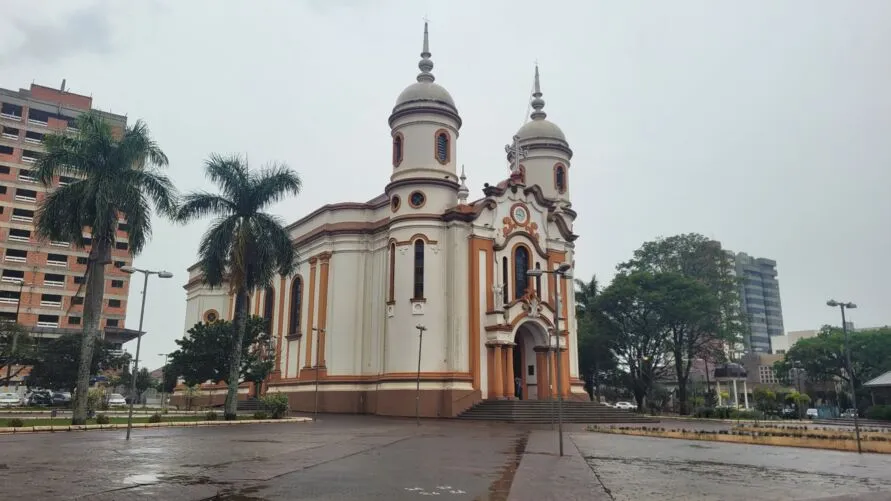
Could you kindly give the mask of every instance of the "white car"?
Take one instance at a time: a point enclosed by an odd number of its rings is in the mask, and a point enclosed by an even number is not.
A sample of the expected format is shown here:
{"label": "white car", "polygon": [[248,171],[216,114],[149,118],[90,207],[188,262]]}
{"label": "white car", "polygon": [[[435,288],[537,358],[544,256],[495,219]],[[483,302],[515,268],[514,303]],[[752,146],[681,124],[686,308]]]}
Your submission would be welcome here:
{"label": "white car", "polygon": [[114,393],[109,396],[108,401],[108,406],[111,407],[126,406],[126,399],[120,394]]}
{"label": "white car", "polygon": [[16,393],[0,393],[0,407],[17,407],[22,405],[22,398]]}
{"label": "white car", "polygon": [[618,409],[629,410],[636,410],[637,406],[634,404],[630,402],[624,401],[619,401],[613,406]]}

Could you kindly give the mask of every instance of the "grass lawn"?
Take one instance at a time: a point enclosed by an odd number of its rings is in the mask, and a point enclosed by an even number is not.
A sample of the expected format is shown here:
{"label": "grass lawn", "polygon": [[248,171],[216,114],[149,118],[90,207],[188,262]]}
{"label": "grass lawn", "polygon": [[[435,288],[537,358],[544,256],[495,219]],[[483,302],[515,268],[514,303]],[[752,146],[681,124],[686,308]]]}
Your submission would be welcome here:
{"label": "grass lawn", "polygon": [[[32,426],[66,426],[71,424],[71,417],[61,417],[63,418],[45,419],[36,419],[20,418],[25,427]],[[205,415],[201,414],[196,416],[163,416],[161,422],[189,422],[206,421]],[[127,424],[127,418],[114,416],[109,418],[111,424]],[[145,423],[149,422],[149,416],[133,416],[133,423]],[[0,419],[0,427],[10,427],[9,421],[17,418],[9,418],[5,419]],[[253,416],[238,416],[238,420],[253,419]],[[95,419],[89,419],[86,424],[97,424]],[[222,415],[217,419],[222,421]]]}

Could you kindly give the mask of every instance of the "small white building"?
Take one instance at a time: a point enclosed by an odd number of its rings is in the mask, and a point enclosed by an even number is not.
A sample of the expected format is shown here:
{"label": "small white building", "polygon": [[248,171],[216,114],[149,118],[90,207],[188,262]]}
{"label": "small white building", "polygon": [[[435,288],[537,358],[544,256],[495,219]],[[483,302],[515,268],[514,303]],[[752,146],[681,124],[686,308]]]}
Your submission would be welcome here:
{"label": "small white building", "polygon": [[[588,399],[579,378],[573,281],[550,274],[527,278],[527,269],[556,270],[561,263],[574,263],[573,224],[577,216],[570,203],[571,150],[561,129],[546,118],[537,67],[530,120],[513,135],[512,144],[505,148],[510,171],[508,179],[485,187],[483,197],[470,201],[463,171],[458,173],[459,132],[463,123],[453,98],[446,89],[435,82],[426,26],[417,80],[400,93],[389,117],[392,146],[392,175],[380,195],[367,202],[328,204],[287,226],[301,261],[295,275],[277,278],[269,288],[252,294],[250,312],[268,317],[277,343],[276,368],[266,391],[287,393],[293,410],[313,409],[315,384],[318,377],[320,411],[414,415],[419,351],[419,325],[425,327],[420,356],[421,415],[454,416],[483,399],[515,398],[515,378],[519,378],[522,398],[534,399],[556,390],[555,351],[557,344],[554,329],[556,294],[561,294],[562,386],[566,397]],[[204,284],[197,266],[192,266],[187,286],[186,330],[198,322],[232,317],[234,304],[226,286],[213,289]]]}

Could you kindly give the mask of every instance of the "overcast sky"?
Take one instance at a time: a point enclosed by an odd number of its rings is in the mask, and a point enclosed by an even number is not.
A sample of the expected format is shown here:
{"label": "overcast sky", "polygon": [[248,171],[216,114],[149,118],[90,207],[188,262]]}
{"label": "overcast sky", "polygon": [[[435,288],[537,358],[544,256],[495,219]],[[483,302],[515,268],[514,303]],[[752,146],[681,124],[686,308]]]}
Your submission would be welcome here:
{"label": "overcast sky", "polygon": [[[458,143],[458,162],[465,165],[471,191],[478,196],[484,182],[496,183],[508,174],[503,148],[525,119],[535,59],[539,61],[547,113],[565,132],[574,153],[570,178],[574,209],[578,210],[577,276],[609,281],[618,262],[626,259],[647,239],[694,231],[721,241],[726,248],[777,260],[786,330],[810,329],[839,319],[824,303],[830,297],[859,303],[850,317],[859,327],[891,323],[891,234],[891,57],[891,3],[886,0],[616,1],[362,1],[358,0],[130,2],[4,0],[0,26],[0,87],[58,86],[65,77],[70,91],[94,95],[94,107],[145,120],[172,162],[168,173],[183,191],[212,187],[203,177],[202,161],[211,152],[247,154],[255,168],[267,161],[285,161],[303,176],[304,193],[273,208],[290,222],[325,203],[368,200],[381,193],[391,172],[388,115],[400,90],[415,80],[424,16],[428,16],[435,75],[455,99],[464,123]],[[186,269],[192,262],[207,220],[184,227],[157,220],[153,239],[137,260],[137,266],[172,270],[175,279],[150,282],[142,360],[152,369],[160,365],[184,327]],[[138,327],[140,286],[131,286],[127,327]]]}

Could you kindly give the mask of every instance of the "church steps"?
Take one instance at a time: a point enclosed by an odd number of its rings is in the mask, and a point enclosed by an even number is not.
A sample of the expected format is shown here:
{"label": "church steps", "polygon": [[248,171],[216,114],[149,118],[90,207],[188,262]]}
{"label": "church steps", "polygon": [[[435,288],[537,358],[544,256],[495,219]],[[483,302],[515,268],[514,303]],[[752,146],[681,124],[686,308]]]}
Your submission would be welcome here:
{"label": "church steps", "polygon": [[[487,400],[476,405],[459,415],[459,419],[501,421],[523,423],[551,423],[556,419],[557,413],[556,402],[548,401]],[[563,401],[563,421],[570,423],[585,423],[594,424],[617,423],[647,423],[658,422],[657,419],[610,407],[595,402]]]}

